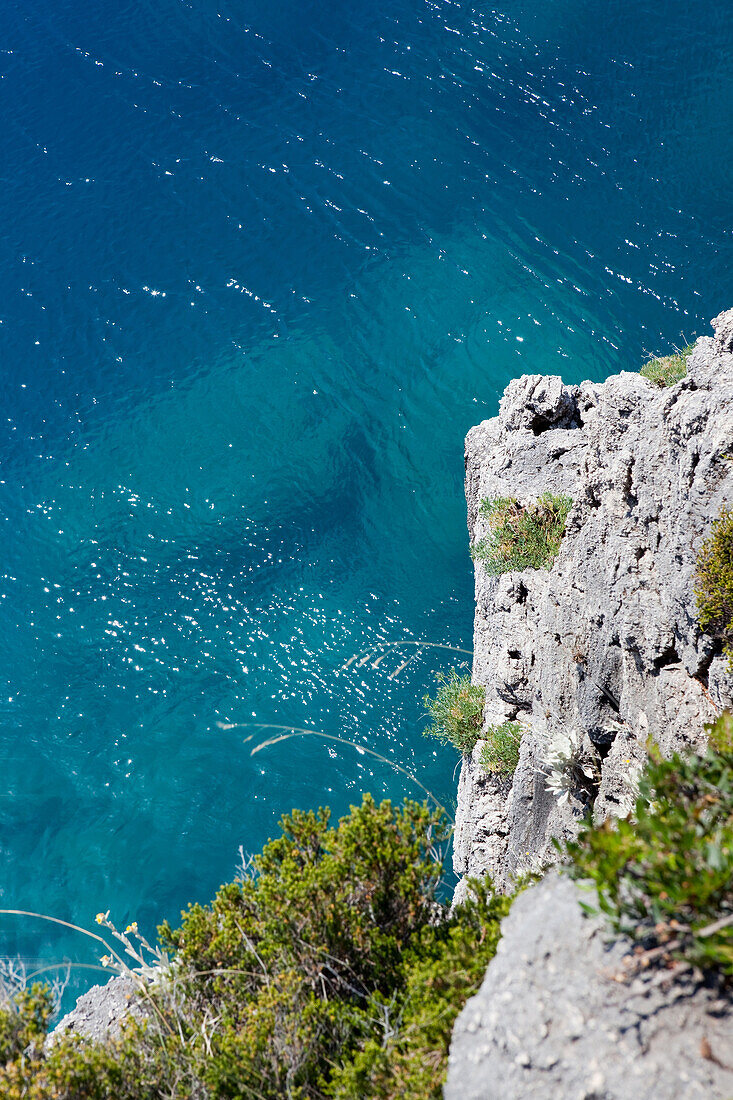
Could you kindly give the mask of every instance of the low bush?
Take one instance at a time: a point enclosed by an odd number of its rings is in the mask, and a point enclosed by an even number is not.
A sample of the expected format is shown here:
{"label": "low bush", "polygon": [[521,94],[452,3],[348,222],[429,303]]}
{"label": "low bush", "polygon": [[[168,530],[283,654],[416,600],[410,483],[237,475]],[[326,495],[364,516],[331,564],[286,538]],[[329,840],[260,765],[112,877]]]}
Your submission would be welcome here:
{"label": "low bush", "polygon": [[[4,1100],[165,1100],[197,1100],[206,1094],[195,1090],[188,1063],[182,1047],[155,1043],[141,1024],[130,1024],[122,1037],[103,1045],[83,1042],[78,1036],[58,1040],[46,1054],[37,1048],[27,1051],[0,1067],[0,1094]],[[186,1091],[186,1078],[190,1087]]]}
{"label": "low bush", "polygon": [[161,943],[176,956],[150,988],[154,1000],[145,1020],[129,1020],[120,1038],[99,1044],[61,1037],[44,1055],[39,1042],[47,1022],[47,1000],[39,989],[0,1011],[0,1095],[5,1100],[265,1100],[324,1098],[394,1100],[405,1096],[440,1100],[453,1018],[478,986],[498,941],[500,921],[511,904],[477,883],[468,902],[451,914],[438,898],[442,869],[439,849],[450,833],[445,818],[423,805],[407,801],[401,809],[366,798],[333,828],[327,811],[294,812],[282,819],[282,835],[267,844],[243,878],[223,886],[209,906],[191,905],[178,929],[161,926]]}
{"label": "low bush", "polygon": [[47,986],[36,982],[30,989],[21,989],[14,993],[9,992],[4,985],[0,990],[2,994],[0,998],[0,1066],[29,1050],[41,1049],[54,1008],[51,992]]}
{"label": "low bush", "polygon": [[640,368],[640,374],[653,384],[661,388],[672,386],[686,376],[687,370],[687,362],[694,348],[694,342],[683,349],[675,349],[673,353],[665,356],[650,356],[649,360]]}
{"label": "low bush", "polygon": [[733,510],[725,509],[713,524],[712,533],[702,546],[697,562],[695,590],[700,628],[722,640],[724,651],[729,658],[729,667],[733,672]]}
{"label": "low bush", "polygon": [[426,694],[422,700],[431,724],[425,731],[426,736],[434,737],[444,743],[451,743],[460,753],[471,753],[479,738],[483,719],[483,710],[485,699],[485,691],[483,687],[473,684],[469,675],[460,676],[453,668],[447,676],[443,673],[435,674],[439,686],[434,698]]}
{"label": "low bush", "polygon": [[573,877],[591,879],[597,887],[600,907],[610,917],[614,927],[649,947],[669,945],[669,955],[733,977],[733,717],[725,714],[710,731],[710,747],[702,756],[690,753],[663,760],[655,750],[639,782],[639,794],[633,814],[621,821],[608,820],[599,825],[587,824],[575,842],[566,845],[573,862],[570,870]]}
{"label": "low bush", "polygon": [[486,772],[495,774],[504,775],[512,774],[516,769],[519,758],[519,750],[523,729],[520,723],[508,721],[498,725],[489,726],[486,731],[482,733],[482,737],[486,742],[482,748],[480,756],[480,763]]}
{"label": "low bush", "polygon": [[[328,1094],[340,1100],[441,1100],[452,1028],[456,1017],[468,998],[479,988],[489,962],[495,953],[500,934],[500,923],[512,904],[507,897],[491,895],[485,884],[474,882],[467,901],[456,909],[449,922],[427,928],[406,958],[404,992],[386,1003],[383,997],[372,1000],[363,1018],[368,1027],[354,1056],[333,1073]],[[380,1020],[380,1026],[375,1029],[374,1020]]]}
{"label": "low bush", "polygon": [[572,504],[571,497],[548,494],[541,495],[533,504],[523,506],[514,498],[483,499],[479,513],[487,518],[490,534],[473,545],[472,554],[474,559],[483,562],[489,575],[498,575],[513,570],[550,568],[559,550],[565,531],[566,520]]}

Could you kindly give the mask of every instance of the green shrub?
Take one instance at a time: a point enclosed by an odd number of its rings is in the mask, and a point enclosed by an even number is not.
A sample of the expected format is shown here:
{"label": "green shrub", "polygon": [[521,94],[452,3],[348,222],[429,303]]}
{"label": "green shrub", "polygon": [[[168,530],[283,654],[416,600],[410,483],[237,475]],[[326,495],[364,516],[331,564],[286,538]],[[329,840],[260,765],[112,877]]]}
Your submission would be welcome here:
{"label": "green shrub", "polygon": [[655,385],[661,388],[672,386],[686,376],[687,370],[687,362],[695,346],[693,342],[683,349],[675,348],[674,353],[658,357],[650,356],[648,361],[640,369],[641,375]]}
{"label": "green shrub", "polygon": [[143,1027],[132,1024],[123,1037],[103,1045],[82,1041],[78,1036],[66,1037],[54,1044],[51,1050],[43,1056],[38,1053],[21,1055],[0,1068],[0,1094],[4,1100],[165,1100],[193,1100],[205,1094],[194,1091],[188,1064],[182,1049],[170,1044],[166,1047],[153,1042]]}
{"label": "green shrub", "polygon": [[28,990],[19,990],[14,996],[4,992],[0,1006],[0,1066],[21,1054],[28,1048],[40,1047],[43,1043],[54,1008],[51,993],[47,986],[37,983]]}
{"label": "green shrub", "polygon": [[410,801],[397,811],[387,801],[378,806],[367,796],[335,829],[328,829],[328,812],[294,812],[282,819],[283,835],[268,844],[254,862],[254,878],[222,887],[210,907],[191,906],[177,932],[164,924],[161,937],[191,974],[190,1001],[204,1000],[213,1015],[225,1014],[230,1026],[214,1040],[206,1078],[215,1096],[237,1096],[243,1083],[268,1095],[320,1096],[333,1064],[347,1058],[353,1041],[353,1017],[370,997],[383,993],[387,998],[403,984],[403,955],[433,914],[441,868],[431,851],[432,845],[446,838],[448,831],[442,816]]}
{"label": "green shrub", "polygon": [[[328,1094],[338,1100],[441,1100],[452,1028],[456,1017],[468,998],[479,988],[488,964],[495,953],[500,934],[500,922],[510,909],[510,899],[491,895],[486,884],[474,882],[468,900],[456,909],[448,922],[427,927],[406,958],[404,992],[400,998],[387,1003],[382,999],[373,999],[364,1016],[371,1023],[354,1057],[334,1072]],[[384,1022],[378,1030],[373,1026],[374,1019]]]}
{"label": "green shrub", "polygon": [[733,922],[709,935],[707,927],[724,918],[733,916],[733,719],[727,714],[711,730],[709,750],[701,756],[692,753],[664,760],[655,752],[642,775],[634,813],[624,820],[584,826],[577,841],[566,846],[573,860],[572,876],[594,880],[601,908],[610,917],[614,927],[651,947],[679,940],[671,955],[733,977]]}
{"label": "green shrub", "polygon": [[522,732],[521,723],[508,721],[498,725],[489,726],[482,736],[486,742],[481,751],[480,762],[486,772],[506,775],[513,773],[517,766]]}
{"label": "green shrub", "polygon": [[476,543],[472,549],[473,558],[484,563],[489,575],[498,575],[511,570],[550,568],[559,550],[565,530],[566,520],[572,504],[571,497],[548,494],[541,495],[535,503],[523,507],[515,498],[484,499],[481,503],[480,514],[488,519],[490,534]]}
{"label": "green shrub", "polygon": [[436,679],[440,685],[434,698],[426,694],[422,700],[432,724],[425,730],[425,735],[434,737],[445,743],[451,743],[460,753],[471,753],[480,735],[485,697],[484,688],[471,682],[470,675],[459,676],[453,668],[447,676],[442,673],[436,674]]}
{"label": "green shrub", "polygon": [[268,843],[243,879],[222,886],[210,906],[191,905],[178,929],[161,926],[161,942],[176,953],[176,961],[151,988],[155,1006],[144,1021],[129,1020],[120,1038],[99,1044],[63,1037],[43,1056],[38,1039],[47,1023],[46,1002],[38,990],[0,1014],[0,1096],[8,1100],[262,1100],[368,1097],[396,1100],[399,1096],[440,1099],[452,1024],[464,1001],[475,991],[495,950],[509,899],[491,896],[486,885],[474,884],[474,896],[452,914],[437,899],[442,870],[438,849],[450,832],[444,818],[423,805],[407,801],[401,809],[367,797],[333,828],[327,810],[311,813],[296,811],[282,819],[282,835]]}
{"label": "green shrub", "polygon": [[[107,1047],[82,1045],[77,1036],[62,1038],[44,1053],[44,1042],[54,1009],[54,998],[48,986],[35,983],[29,989],[3,990],[0,1007],[0,1096],[5,1100],[155,1100],[162,1093],[150,1091],[145,1082],[151,1071],[141,1072],[144,1059],[130,1040],[112,1043]],[[153,1066],[155,1054],[148,1060]]]}
{"label": "green shrub", "polygon": [[704,543],[698,556],[695,583],[695,590],[700,628],[722,640],[724,649],[729,658],[729,667],[733,672],[733,511],[724,508],[718,519],[714,521],[712,533]]}

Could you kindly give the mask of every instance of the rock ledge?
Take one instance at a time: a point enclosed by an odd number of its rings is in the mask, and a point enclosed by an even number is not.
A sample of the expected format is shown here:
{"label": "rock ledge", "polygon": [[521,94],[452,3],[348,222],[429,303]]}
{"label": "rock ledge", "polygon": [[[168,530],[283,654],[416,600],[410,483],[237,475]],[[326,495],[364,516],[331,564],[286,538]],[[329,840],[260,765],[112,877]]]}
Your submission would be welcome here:
{"label": "rock ledge", "polygon": [[480,990],[466,1005],[455,1023],[444,1100],[665,1100],[728,1100],[733,1094],[733,1004],[714,989],[679,981],[670,989],[654,988],[648,978],[625,985],[612,980],[629,948],[627,941],[607,938],[602,920],[584,918],[578,902],[595,899],[566,878],[552,873],[517,899],[503,925],[503,935]]}

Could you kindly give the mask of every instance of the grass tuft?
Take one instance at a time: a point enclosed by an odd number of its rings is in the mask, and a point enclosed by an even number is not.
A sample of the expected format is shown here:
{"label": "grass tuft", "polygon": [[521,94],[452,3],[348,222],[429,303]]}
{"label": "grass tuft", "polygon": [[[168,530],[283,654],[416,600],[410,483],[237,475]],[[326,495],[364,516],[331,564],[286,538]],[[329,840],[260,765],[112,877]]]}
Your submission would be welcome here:
{"label": "grass tuft", "polygon": [[542,494],[533,504],[521,505],[515,497],[484,499],[481,503],[480,514],[488,519],[490,534],[476,543],[471,550],[474,560],[483,562],[489,575],[499,575],[512,570],[550,568],[558,552],[565,532],[566,521],[573,500],[567,495]]}
{"label": "grass tuft", "polygon": [[723,641],[723,652],[729,657],[729,667],[733,672],[733,510],[724,508],[717,520],[713,522],[711,534],[704,543],[698,556],[695,580],[695,592],[700,628]]}
{"label": "grass tuft", "polygon": [[492,774],[505,775],[512,774],[516,769],[519,758],[519,750],[523,728],[519,722],[507,721],[501,724],[489,726],[482,736],[486,742],[481,751],[480,762],[485,771]]}
{"label": "grass tuft", "polygon": [[694,348],[694,342],[681,349],[675,348],[674,353],[664,356],[650,356],[648,361],[641,367],[640,374],[649,381],[660,388],[671,387],[687,375],[687,362]]}
{"label": "grass tuft", "polygon": [[425,735],[434,737],[444,743],[450,743],[460,752],[466,754],[471,753],[480,736],[485,698],[484,688],[472,683],[469,675],[459,676],[453,668],[448,675],[437,673],[436,677],[439,687],[433,699],[427,693],[422,700],[431,724],[425,731]]}

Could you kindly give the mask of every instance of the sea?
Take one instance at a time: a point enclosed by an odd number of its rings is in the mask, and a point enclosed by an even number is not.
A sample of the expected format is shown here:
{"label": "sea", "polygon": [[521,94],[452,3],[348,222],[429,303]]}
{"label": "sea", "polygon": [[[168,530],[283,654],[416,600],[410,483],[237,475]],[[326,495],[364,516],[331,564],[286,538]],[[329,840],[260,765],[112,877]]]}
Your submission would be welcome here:
{"label": "sea", "polygon": [[65,1001],[104,976],[94,914],[107,912],[119,928],[135,920],[149,937],[190,902],[208,900],[277,830],[283,813],[329,805],[335,820],[368,791],[377,799],[430,798],[454,809],[458,757],[425,736],[424,695],[434,690],[436,673],[471,669],[473,586],[463,494],[463,437],[472,425],[495,414],[506,383],[524,372],[598,381],[710,332],[709,318],[733,304],[731,213],[733,71],[726,47],[730,16],[719,0],[508,0],[500,6],[457,0],[21,0],[0,0],[2,230],[0,240],[0,908],[0,962],[3,972],[68,982]]}

